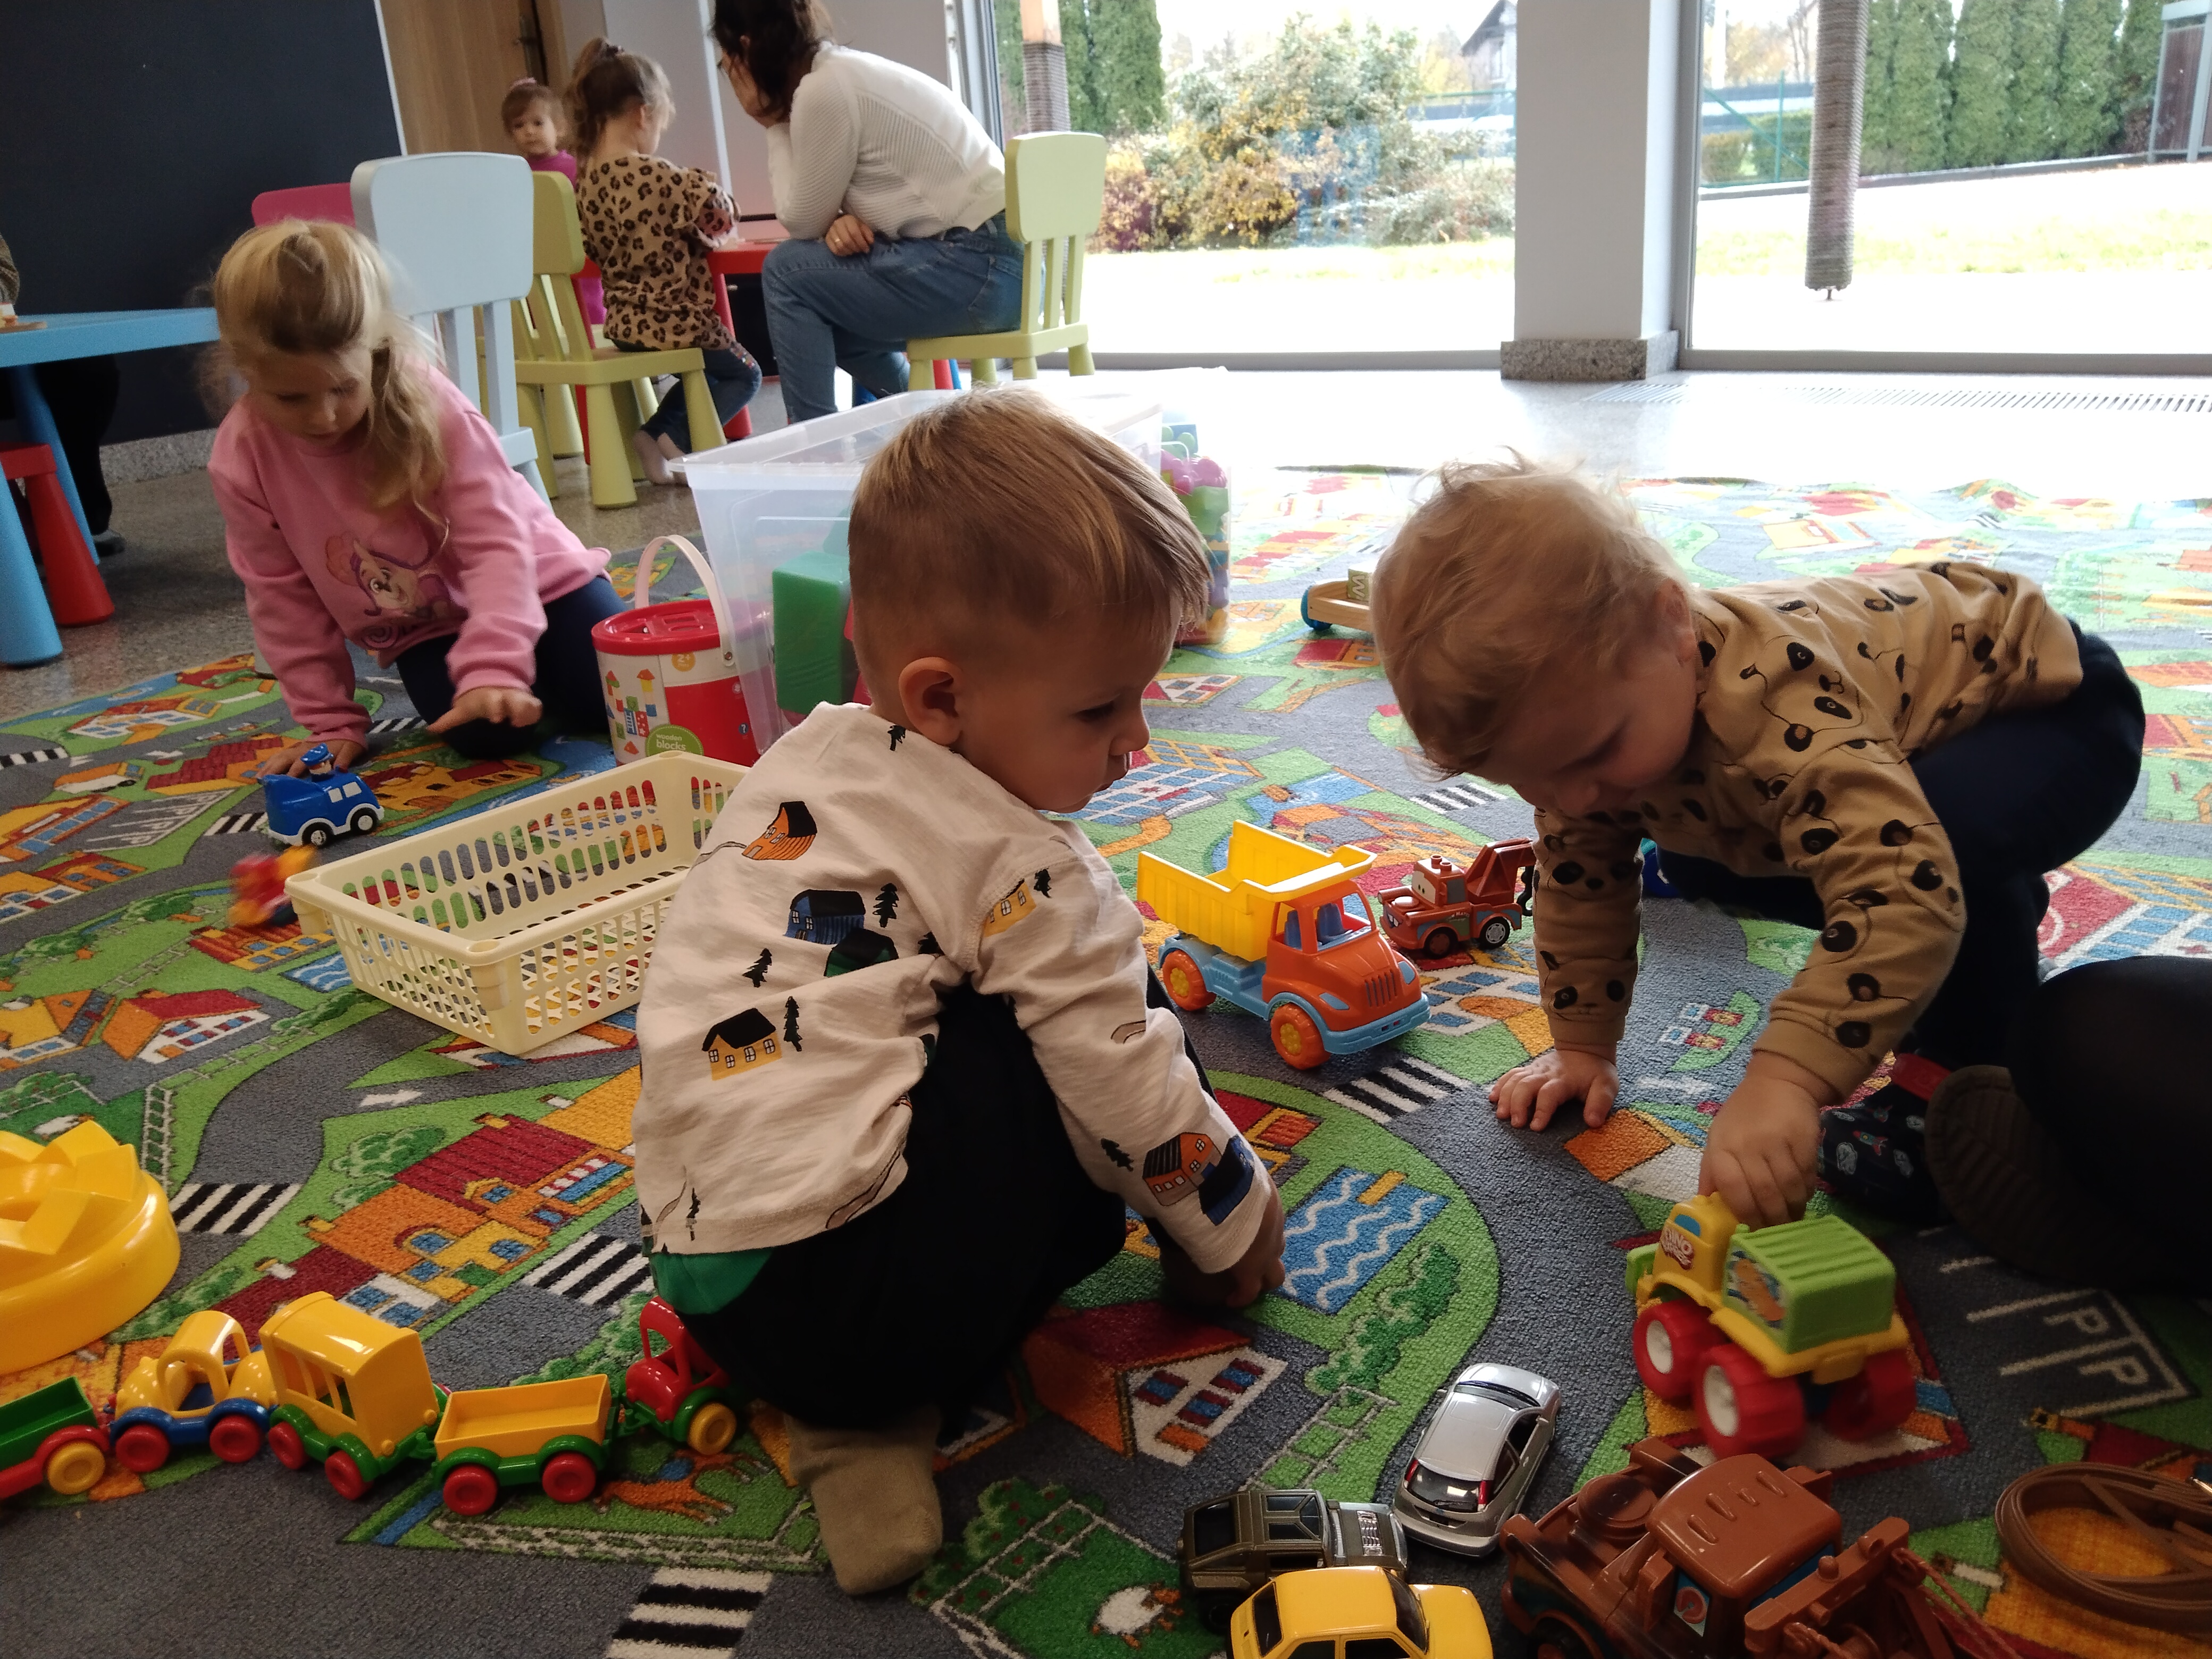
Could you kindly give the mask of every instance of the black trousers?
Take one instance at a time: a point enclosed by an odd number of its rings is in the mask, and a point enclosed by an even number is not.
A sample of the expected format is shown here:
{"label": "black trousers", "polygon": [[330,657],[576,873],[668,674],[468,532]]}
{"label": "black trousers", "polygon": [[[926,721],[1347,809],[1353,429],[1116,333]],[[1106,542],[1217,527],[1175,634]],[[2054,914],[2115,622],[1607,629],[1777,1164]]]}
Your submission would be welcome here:
{"label": "black trousers", "polygon": [[[105,356],[42,363],[33,370],[40,390],[48,404],[92,534],[100,535],[109,527],[112,509],[100,459],[100,446],[116,407],[119,388],[119,372],[115,358]],[[12,389],[6,376],[0,376],[0,419],[15,415]]]}
{"label": "black trousers", "polygon": [[[602,576],[545,605],[546,626],[537,644],[533,693],[544,705],[545,717],[574,732],[603,727],[606,717],[591,629],[599,622],[624,609],[606,578]],[[417,714],[428,723],[448,712],[457,697],[446,659],[458,636],[449,635],[422,641],[404,651],[393,662]],[[531,748],[537,739],[534,729],[479,720],[468,721],[441,735],[447,745],[471,760],[501,758]]]}
{"label": "black trousers", "polygon": [[[920,1404],[936,1404],[953,1424],[1062,1292],[1105,1265],[1124,1244],[1125,1206],[1121,1198],[1093,1185],[1077,1160],[1052,1092],[1008,1005],[963,985],[945,999],[933,1059],[911,1093],[906,1178],[888,1200],[845,1225],[775,1249],[749,1288],[716,1314],[685,1317],[691,1333],[749,1392],[815,1425],[873,1427]],[[1151,1006],[1170,1006],[1156,978],[1147,994]]]}
{"label": "black trousers", "polygon": [[[2144,721],[2140,695],[2111,646],[2077,629],[2083,669],[2082,683],[2060,704],[1990,719],[1920,756],[1912,768],[1954,851],[1966,919],[1957,958],[1907,1041],[1912,1048],[1946,1067],[2002,1063],[2008,1030],[2039,983],[2037,933],[2050,901],[2045,875],[2091,847],[2129,804],[2141,767]],[[1802,877],[1746,878],[1716,862],[1662,851],[1662,873],[1686,898],[1708,898],[1817,930],[1826,921],[1814,886]]]}
{"label": "black trousers", "polygon": [[2212,1251],[2212,1203],[2207,1203],[2207,1182],[2212,1179],[2212,959],[2142,957],[2086,964],[2056,975],[2030,994],[2016,1020],[2005,1058],[2017,1091],[2041,1127],[2063,1147],[2084,1185],[2142,1225],[2180,1262],[2203,1262]]}

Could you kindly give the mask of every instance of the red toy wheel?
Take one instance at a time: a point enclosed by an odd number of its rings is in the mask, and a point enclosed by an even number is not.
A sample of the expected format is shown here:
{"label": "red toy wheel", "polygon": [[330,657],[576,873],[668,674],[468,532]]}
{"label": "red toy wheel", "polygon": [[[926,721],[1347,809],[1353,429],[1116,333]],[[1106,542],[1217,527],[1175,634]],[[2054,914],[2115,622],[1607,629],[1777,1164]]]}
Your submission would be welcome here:
{"label": "red toy wheel", "polygon": [[208,1446],[220,1460],[230,1463],[243,1463],[252,1459],[260,1449],[264,1439],[263,1431],[252,1418],[242,1414],[231,1414],[218,1419],[210,1428]]}
{"label": "red toy wheel", "polygon": [[545,1494],[557,1502],[573,1504],[587,1500],[596,1487],[598,1473],[587,1457],[577,1451],[560,1452],[547,1462],[540,1472],[540,1486]]}
{"label": "red toy wheel", "polygon": [[449,1472],[443,1483],[441,1495],[447,1509],[458,1515],[472,1516],[488,1513],[498,1498],[499,1485],[493,1473],[481,1465],[464,1462]]}
{"label": "red toy wheel", "polygon": [[1438,927],[1431,931],[1423,941],[1423,951],[1431,957],[1440,957],[1449,956],[1460,948],[1460,941],[1452,929],[1447,927]]}
{"label": "red toy wheel", "polygon": [[358,1500],[367,1494],[369,1484],[353,1457],[344,1450],[333,1450],[324,1462],[324,1473],[330,1486],[343,1498],[349,1501]]}
{"label": "red toy wheel", "polygon": [[1285,1063],[1297,1069],[1310,1070],[1320,1066],[1328,1057],[1318,1026],[1311,1016],[1292,1003],[1278,1004],[1270,1017],[1270,1036],[1276,1052]]}
{"label": "red toy wheel", "polygon": [[1747,1352],[1730,1343],[1723,1343],[1708,1353],[1694,1398],[1696,1415],[1706,1442],[1717,1458],[1753,1452],[1778,1458],[1794,1449],[1802,1439],[1805,1425],[1803,1395],[1795,1378],[1770,1376]]}
{"label": "red toy wheel", "polygon": [[280,1421],[270,1429],[267,1438],[270,1449],[281,1464],[289,1470],[299,1471],[307,1468],[310,1457],[297,1428],[289,1422]]}
{"label": "red toy wheel", "polygon": [[112,1441],[112,1455],[125,1468],[141,1474],[149,1474],[165,1466],[172,1449],[167,1435],[154,1426],[141,1422],[127,1428]]}
{"label": "red toy wheel", "polygon": [[1835,1386],[1822,1419],[1824,1425],[1841,1438],[1856,1441],[1868,1438],[1901,1425],[1917,1406],[1917,1382],[1906,1351],[1896,1348],[1870,1356],[1863,1370]]}
{"label": "red toy wheel", "polygon": [[1706,1357],[1715,1346],[1724,1340],[1705,1310],[1687,1300],[1672,1299],[1652,1302],[1638,1316],[1633,1330],[1634,1359],[1639,1376],[1660,1399],[1679,1405],[1687,1401],[1704,1370]]}
{"label": "red toy wheel", "polygon": [[1187,952],[1173,949],[1162,957],[1158,970],[1164,988],[1176,1006],[1188,1012],[1199,1012],[1209,1006],[1216,998],[1206,987],[1203,976],[1194,959]]}

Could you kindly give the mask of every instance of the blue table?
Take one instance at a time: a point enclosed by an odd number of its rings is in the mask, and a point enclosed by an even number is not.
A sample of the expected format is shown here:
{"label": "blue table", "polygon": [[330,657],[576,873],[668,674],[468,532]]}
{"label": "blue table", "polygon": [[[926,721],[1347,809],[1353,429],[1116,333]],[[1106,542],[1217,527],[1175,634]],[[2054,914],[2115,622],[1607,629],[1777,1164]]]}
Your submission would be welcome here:
{"label": "blue table", "polygon": [[[38,363],[213,342],[218,335],[211,307],[54,314],[25,318],[46,325],[41,328],[0,331],[0,368],[9,374],[19,422],[27,441],[51,448],[61,484],[89,548],[92,535],[52,414],[31,369]],[[17,515],[11,504],[0,512],[0,663],[23,667],[61,656],[61,643]]]}

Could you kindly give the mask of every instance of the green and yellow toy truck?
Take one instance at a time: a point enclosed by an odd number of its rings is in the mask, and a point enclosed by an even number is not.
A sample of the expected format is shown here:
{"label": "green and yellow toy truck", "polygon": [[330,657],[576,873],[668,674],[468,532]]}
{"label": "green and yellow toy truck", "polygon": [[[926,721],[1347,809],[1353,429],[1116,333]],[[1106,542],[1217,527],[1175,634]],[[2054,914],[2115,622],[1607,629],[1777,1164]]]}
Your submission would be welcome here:
{"label": "green and yellow toy truck", "polygon": [[1664,1401],[1692,1405],[1707,1443],[1718,1458],[1748,1453],[1779,1458],[1799,1446],[1811,1418],[1843,1439],[1861,1441],[1899,1425],[1917,1406],[1917,1390],[1906,1327],[1894,1308],[1895,1267],[1875,1245],[1839,1218],[1827,1215],[1755,1231],[1741,1227],[1717,1194],[1675,1205],[1656,1241],[1632,1250],[1626,1262],[1626,1286],[1638,1310],[1633,1338],[1636,1365],[1644,1382]]}
{"label": "green and yellow toy truck", "polygon": [[77,1379],[70,1376],[0,1407],[0,1500],[43,1484],[60,1496],[77,1496],[97,1484],[104,1474],[110,1440]]}

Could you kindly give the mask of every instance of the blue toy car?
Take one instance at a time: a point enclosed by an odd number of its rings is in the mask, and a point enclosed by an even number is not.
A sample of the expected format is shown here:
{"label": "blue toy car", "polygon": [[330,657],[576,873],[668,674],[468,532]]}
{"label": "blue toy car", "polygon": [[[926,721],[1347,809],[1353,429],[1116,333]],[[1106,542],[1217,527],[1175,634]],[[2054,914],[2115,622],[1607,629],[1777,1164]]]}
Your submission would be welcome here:
{"label": "blue toy car", "polygon": [[269,834],[287,844],[323,847],[343,833],[371,834],[381,825],[384,811],[374,791],[356,774],[337,766],[328,746],[319,742],[302,754],[307,776],[272,775],[263,781]]}

